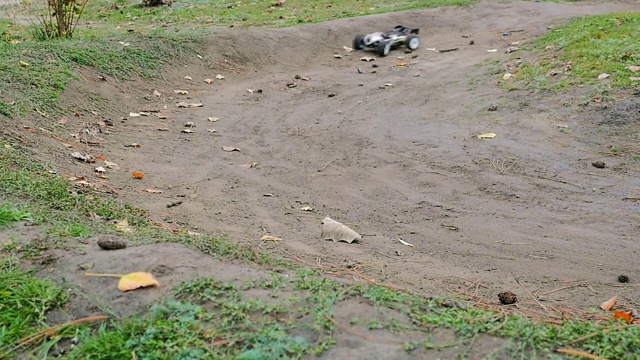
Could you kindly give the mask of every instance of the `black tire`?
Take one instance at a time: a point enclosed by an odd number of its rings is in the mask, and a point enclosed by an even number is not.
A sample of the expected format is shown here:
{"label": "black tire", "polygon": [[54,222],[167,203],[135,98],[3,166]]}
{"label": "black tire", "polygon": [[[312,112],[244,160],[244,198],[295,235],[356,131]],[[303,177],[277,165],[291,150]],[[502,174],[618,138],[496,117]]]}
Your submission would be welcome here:
{"label": "black tire", "polygon": [[391,44],[387,42],[382,42],[377,46],[376,51],[376,52],[379,56],[383,57],[387,56],[390,52],[391,48]]}
{"label": "black tire", "polygon": [[417,49],[420,45],[420,38],[414,35],[410,35],[406,37],[405,43],[406,47],[411,50],[413,51]]}
{"label": "black tire", "polygon": [[354,38],[353,43],[353,48],[356,50],[360,50],[364,49],[365,46],[364,41],[364,35],[358,35]]}

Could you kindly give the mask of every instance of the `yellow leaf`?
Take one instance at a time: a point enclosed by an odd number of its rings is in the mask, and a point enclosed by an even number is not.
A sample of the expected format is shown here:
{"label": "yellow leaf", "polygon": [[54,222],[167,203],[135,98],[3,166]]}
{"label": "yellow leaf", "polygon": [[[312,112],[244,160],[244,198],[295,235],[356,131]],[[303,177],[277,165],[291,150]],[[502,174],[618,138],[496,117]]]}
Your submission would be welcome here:
{"label": "yellow leaf", "polygon": [[123,292],[151,286],[159,286],[159,283],[154,277],[151,273],[141,272],[134,272],[121,277],[118,285],[118,289]]}
{"label": "yellow leaf", "polygon": [[85,273],[85,276],[98,277],[115,277],[120,278],[118,288],[120,291],[124,292],[141,288],[153,286],[160,286],[159,282],[157,281],[151,273],[143,272],[135,272],[124,275],[118,274],[105,274]]}
{"label": "yellow leaf", "polygon": [[26,67],[30,66],[30,64],[26,62],[22,61],[19,62],[21,66]]}
{"label": "yellow leaf", "polygon": [[119,231],[127,233],[133,232],[133,228],[128,224],[128,219],[123,219],[125,220],[116,220],[114,223],[115,228]]}
{"label": "yellow leaf", "polygon": [[479,134],[477,137],[480,139],[492,139],[496,137],[496,134],[494,133],[482,133],[484,134]]}

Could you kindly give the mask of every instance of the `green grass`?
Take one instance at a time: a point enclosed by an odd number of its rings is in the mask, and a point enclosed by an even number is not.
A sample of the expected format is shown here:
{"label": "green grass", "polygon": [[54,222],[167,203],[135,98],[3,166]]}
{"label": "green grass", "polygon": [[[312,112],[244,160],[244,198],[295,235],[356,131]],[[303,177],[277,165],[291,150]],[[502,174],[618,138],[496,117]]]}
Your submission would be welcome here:
{"label": "green grass", "polygon": [[[606,83],[613,87],[628,87],[640,84],[638,81],[633,82],[629,78],[633,76],[639,77],[640,73],[634,74],[625,67],[640,64],[640,39],[637,35],[640,24],[640,13],[619,13],[606,15],[583,17],[575,19],[568,24],[554,29],[544,36],[533,43],[530,50],[541,54],[537,60],[531,64],[524,64],[521,70],[516,75],[518,80],[524,83],[527,88],[557,89],[572,85],[586,84],[590,85]],[[598,80],[598,74],[607,73],[612,76],[606,80]],[[552,71],[558,71],[559,75],[551,76],[547,75]],[[569,63],[572,70],[565,70]]]}
{"label": "green grass", "polygon": [[5,227],[14,222],[19,221],[32,221],[32,217],[30,213],[26,211],[21,210],[15,207],[5,203],[0,203],[0,228]]}
{"label": "green grass", "polygon": [[[385,323],[372,319],[363,319],[372,334],[387,332],[401,338],[404,331],[423,334],[424,341],[407,343],[401,347],[408,351],[418,348],[437,351],[447,347],[459,347],[461,359],[466,355],[465,347],[476,337],[488,333],[509,339],[505,345],[492,354],[498,358],[527,359],[552,357],[555,349],[563,347],[578,349],[609,359],[637,359],[636,350],[640,344],[640,328],[614,323],[597,323],[575,320],[566,321],[559,325],[542,323],[519,316],[505,316],[501,313],[470,307],[463,310],[447,306],[444,300],[397,292],[378,286],[340,284],[312,271],[302,270],[292,279],[286,279],[274,274],[272,280],[254,281],[242,286],[207,278],[201,278],[182,283],[174,291],[174,298],[156,306],[145,316],[118,323],[104,324],[98,332],[83,334],[81,345],[71,353],[71,358],[117,359],[127,357],[134,351],[137,357],[147,359],[210,358],[259,359],[289,358],[294,359],[321,354],[333,346],[337,323],[356,327],[360,320],[335,318],[334,307],[346,298],[354,299],[363,308],[387,308],[397,312],[398,316]],[[274,286],[288,295],[275,304],[245,294],[252,289],[273,289]],[[448,344],[433,344],[430,339],[433,328],[451,329],[458,336],[456,342]],[[305,329],[316,334],[304,337],[297,336]]]}
{"label": "green grass", "polygon": [[0,262],[0,356],[11,348],[14,343],[24,337],[32,334],[45,325],[47,311],[64,303],[67,295],[58,287],[48,280],[40,280],[23,271],[14,264],[12,258],[2,258]]}
{"label": "green grass", "polygon": [[[150,35],[143,35],[139,33],[125,33],[118,36],[97,31],[79,31],[77,38],[46,41],[30,40],[26,37],[19,42],[0,41],[0,76],[3,80],[0,89],[2,93],[0,100],[0,114],[7,116],[17,115],[36,110],[49,114],[59,114],[64,111],[58,108],[57,99],[69,82],[76,79],[75,72],[78,67],[93,67],[99,75],[122,80],[132,78],[133,74],[145,77],[150,77],[170,60],[178,60],[186,50],[194,48],[192,39],[184,36],[180,37],[158,33]],[[15,34],[24,34],[27,30],[23,28]],[[120,41],[131,44],[127,46],[120,45]]]}
{"label": "green grass", "polygon": [[148,8],[138,5],[137,1],[131,2],[125,7],[120,6],[116,9],[111,3],[102,0],[90,3],[85,14],[86,19],[101,20],[111,23],[134,23],[126,26],[135,28],[150,24],[187,24],[202,27],[235,25],[244,27],[255,26],[284,27],[299,24],[315,23],[328,20],[405,10],[423,8],[430,8],[446,6],[459,6],[471,4],[474,0],[408,0],[395,2],[380,0],[332,0],[320,2],[312,0],[287,1],[282,7],[271,6],[275,0],[225,1],[187,0],[173,1],[173,5],[153,8]]}

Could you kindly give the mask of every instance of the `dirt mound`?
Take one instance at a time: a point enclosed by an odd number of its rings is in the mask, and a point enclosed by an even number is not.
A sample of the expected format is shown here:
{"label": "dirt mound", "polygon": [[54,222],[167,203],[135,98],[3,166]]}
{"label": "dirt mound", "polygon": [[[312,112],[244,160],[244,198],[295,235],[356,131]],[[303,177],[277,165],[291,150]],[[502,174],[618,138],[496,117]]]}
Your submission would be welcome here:
{"label": "dirt mound", "polygon": [[[85,94],[101,91],[108,100],[100,112],[113,123],[100,134],[101,147],[92,149],[120,166],[107,172],[108,184],[120,199],[148,208],[155,219],[220,234],[286,256],[294,254],[312,264],[364,264],[370,277],[423,291],[477,293],[497,301],[496,293],[507,289],[527,298],[513,278],[520,278],[527,287],[543,292],[569,284],[589,284],[597,294],[584,285],[549,295],[550,303],[590,306],[600,303],[620,272],[637,279],[636,204],[621,200],[640,185],[633,175],[638,166],[613,157],[604,171],[592,169],[591,160],[600,158],[598,143],[604,142],[593,123],[580,122],[583,116],[559,97],[505,92],[495,86],[495,75],[503,71],[498,64],[512,56],[504,52],[513,42],[525,43],[546,31],[548,26],[565,17],[634,9],[631,3],[584,4],[519,2],[511,3],[482,2],[470,7],[405,12],[338,21],[290,29],[219,30],[210,38],[211,46],[198,58],[195,53],[186,66],[171,70],[166,82],[135,84],[102,84],[103,90],[94,89],[95,83],[79,85]],[[422,28],[422,47],[411,55],[398,51],[372,62],[358,61],[365,53],[344,51],[355,33],[389,28],[399,23]],[[325,215],[347,224],[365,237],[358,245],[320,241],[320,221]],[[91,175],[94,167],[60,162],[60,173]],[[259,240],[263,233],[281,237],[283,242],[266,244]],[[86,127],[82,118],[70,120],[68,128],[81,131]],[[485,131],[498,134],[494,140],[480,140],[474,136]],[[64,100],[73,107],[88,108],[70,94]],[[558,132],[558,123],[570,124],[571,137]],[[637,288],[614,289],[628,296],[639,296]],[[203,104],[193,108],[177,108],[177,101]],[[224,74],[225,78],[208,85],[202,80]],[[129,112],[153,111],[150,116],[130,117]],[[142,181],[131,177],[133,170],[146,174]],[[458,47],[457,51],[441,53],[430,50]],[[188,90],[188,95],[173,94],[174,89]],[[147,188],[163,190],[162,194],[145,192]],[[497,104],[497,111],[486,111],[491,103]],[[152,90],[158,90],[164,95],[154,98]],[[180,206],[166,207],[179,199]],[[224,151],[228,145],[240,151]],[[186,122],[195,124],[184,132]],[[399,238],[414,246],[401,245]],[[140,143],[139,148],[122,145]],[[61,156],[69,152],[59,146]]]}

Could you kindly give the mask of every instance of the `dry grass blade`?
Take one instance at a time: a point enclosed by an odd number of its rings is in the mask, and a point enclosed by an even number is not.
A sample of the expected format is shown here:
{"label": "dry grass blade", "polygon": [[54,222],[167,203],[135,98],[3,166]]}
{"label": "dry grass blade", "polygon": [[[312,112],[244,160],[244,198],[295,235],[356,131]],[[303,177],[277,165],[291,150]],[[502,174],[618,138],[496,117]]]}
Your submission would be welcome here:
{"label": "dry grass blade", "polygon": [[598,360],[608,360],[605,358],[601,357],[588,353],[581,351],[569,349],[558,349],[557,352],[560,353],[591,359]]}
{"label": "dry grass blade", "polygon": [[546,306],[539,302],[537,298],[527,289],[523,286],[517,278],[514,278],[515,280],[532,299],[542,308],[548,313],[551,314],[551,312]]}

